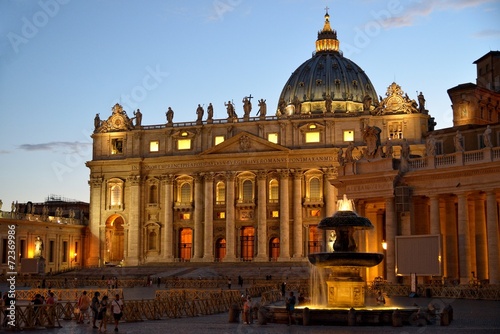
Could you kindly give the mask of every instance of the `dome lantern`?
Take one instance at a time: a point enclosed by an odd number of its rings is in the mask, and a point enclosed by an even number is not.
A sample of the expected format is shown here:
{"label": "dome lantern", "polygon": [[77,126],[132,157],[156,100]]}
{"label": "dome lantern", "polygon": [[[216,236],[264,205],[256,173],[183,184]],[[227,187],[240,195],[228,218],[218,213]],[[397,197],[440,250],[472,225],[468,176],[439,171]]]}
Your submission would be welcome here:
{"label": "dome lantern", "polygon": [[324,26],[322,30],[318,32],[318,37],[316,41],[316,53],[323,52],[339,52],[339,42],[337,39],[337,35],[336,31],[332,29],[330,23],[329,19],[330,17],[328,13],[328,7],[326,8],[325,21]]}

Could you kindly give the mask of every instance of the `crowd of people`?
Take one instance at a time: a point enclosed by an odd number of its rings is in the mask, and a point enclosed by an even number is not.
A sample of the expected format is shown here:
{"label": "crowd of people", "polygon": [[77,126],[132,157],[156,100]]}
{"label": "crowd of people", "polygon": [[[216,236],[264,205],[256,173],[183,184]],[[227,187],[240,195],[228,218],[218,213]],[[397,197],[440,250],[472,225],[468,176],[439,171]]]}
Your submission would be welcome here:
{"label": "crowd of people", "polygon": [[[104,295],[100,300],[100,292],[95,292],[92,299],[87,295],[87,291],[83,291],[78,301],[74,312],[80,315],[77,320],[77,323],[83,324],[86,316],[88,320],[87,324],[91,324],[90,315],[92,318],[92,328],[97,329],[101,332],[107,332],[107,323],[112,316],[114,323],[114,331],[118,333],[118,325],[123,315],[124,304],[119,294],[116,294],[114,299],[110,301],[108,296]],[[97,326],[97,321],[99,321],[99,326]]]}

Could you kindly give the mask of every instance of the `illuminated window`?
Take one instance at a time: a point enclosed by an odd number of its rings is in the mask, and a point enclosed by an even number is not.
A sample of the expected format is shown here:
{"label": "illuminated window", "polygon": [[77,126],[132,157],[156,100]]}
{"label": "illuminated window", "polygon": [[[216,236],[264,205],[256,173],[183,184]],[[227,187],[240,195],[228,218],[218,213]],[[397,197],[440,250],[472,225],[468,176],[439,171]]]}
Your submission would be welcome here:
{"label": "illuminated window", "polygon": [[403,130],[403,126],[402,122],[389,122],[388,125],[388,130],[389,134],[388,139],[403,139],[403,133],[402,128]]}
{"label": "illuminated window", "polygon": [[277,202],[279,199],[279,185],[277,180],[276,179],[272,179],[269,184],[269,201],[270,203]]}
{"label": "illuminated window", "polygon": [[116,139],[112,139],[111,144],[112,145],[111,154],[122,154],[123,152],[123,139],[118,139],[114,138]]}
{"label": "illuminated window", "polygon": [[150,151],[151,152],[158,152],[159,150],[159,141],[150,141],[150,146],[149,144],[150,148],[149,147]]}
{"label": "illuminated window", "polygon": [[225,186],[224,182],[218,182],[216,186],[216,204],[222,205],[220,204],[225,204]]}
{"label": "illuminated window", "polygon": [[214,143],[216,145],[220,144],[220,143],[224,142],[225,139],[224,136],[215,136]]}
{"label": "illuminated window", "polygon": [[273,210],[271,214],[272,218],[279,218],[279,211],[277,210]]}
{"label": "illuminated window", "polygon": [[181,213],[180,215],[180,219],[183,220],[189,220],[190,218],[190,213]]}
{"label": "illuminated window", "polygon": [[276,133],[269,133],[267,136],[267,140],[270,142],[277,144],[278,144],[278,134]]}
{"label": "illuminated window", "polygon": [[218,212],[217,214],[217,218],[220,219],[225,219],[225,213],[223,210],[222,212]]}
{"label": "illuminated window", "polygon": [[191,139],[178,139],[177,144],[177,149],[180,150],[190,150],[191,148]]}
{"label": "illuminated window", "polygon": [[352,130],[344,130],[343,133],[343,141],[346,142],[350,142],[354,141],[354,131]]}
{"label": "illuminated window", "polygon": [[310,210],[310,216],[313,217],[320,217],[321,215],[321,210],[319,209],[314,209]]}
{"label": "illuminated window", "polygon": [[305,139],[306,143],[316,143],[320,142],[320,132],[307,132],[305,135]]}

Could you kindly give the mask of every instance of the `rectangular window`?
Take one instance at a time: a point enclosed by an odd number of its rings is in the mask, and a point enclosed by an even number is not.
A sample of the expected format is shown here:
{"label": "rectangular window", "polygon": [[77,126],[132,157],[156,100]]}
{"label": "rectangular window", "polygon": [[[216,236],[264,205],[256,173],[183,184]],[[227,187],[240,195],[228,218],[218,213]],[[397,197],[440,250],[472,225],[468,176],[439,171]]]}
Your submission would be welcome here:
{"label": "rectangular window", "polygon": [[62,261],[60,262],[68,262],[68,243],[67,241],[63,241],[62,246]]}
{"label": "rectangular window", "polygon": [[310,217],[320,217],[321,215],[321,210],[319,209],[313,209],[311,210],[310,211]]}
{"label": "rectangular window", "polygon": [[190,218],[190,213],[181,213],[180,215],[180,219],[183,220],[189,220]]}
{"label": "rectangular window", "polygon": [[112,139],[111,143],[112,147],[111,150],[111,154],[115,155],[116,154],[122,154],[123,152],[123,139]]}
{"label": "rectangular window", "polygon": [[343,141],[346,142],[350,142],[354,141],[354,131],[352,130],[344,130],[343,133]]}
{"label": "rectangular window", "polygon": [[217,218],[220,219],[225,219],[225,213],[223,210],[222,212],[218,212],[217,214]]}
{"label": "rectangular window", "polygon": [[393,139],[403,139],[403,131],[402,133],[403,126],[402,122],[391,122],[389,123],[388,124],[388,131],[389,131],[388,135],[388,139],[392,140]]}
{"label": "rectangular window", "polygon": [[191,139],[179,139],[177,142],[177,149],[180,150],[190,150],[191,148]]}
{"label": "rectangular window", "polygon": [[215,136],[214,141],[214,145],[217,145],[223,142],[224,142],[225,139],[224,136]]}
{"label": "rectangular window", "polygon": [[318,132],[307,132],[305,135],[306,144],[307,143],[316,143],[320,142],[320,133]]}
{"label": "rectangular window", "polygon": [[277,144],[278,144],[278,134],[276,133],[269,133],[267,136],[267,140],[270,142]]}
{"label": "rectangular window", "polygon": [[279,218],[279,211],[277,210],[273,210],[271,213],[271,217],[274,218]]}
{"label": "rectangular window", "polygon": [[55,242],[54,240],[50,240],[49,243],[49,262],[54,262],[54,248]]}
{"label": "rectangular window", "polygon": [[159,150],[159,141],[155,140],[156,141],[150,141],[150,145],[149,145],[150,147],[149,148],[150,152],[158,152]]}

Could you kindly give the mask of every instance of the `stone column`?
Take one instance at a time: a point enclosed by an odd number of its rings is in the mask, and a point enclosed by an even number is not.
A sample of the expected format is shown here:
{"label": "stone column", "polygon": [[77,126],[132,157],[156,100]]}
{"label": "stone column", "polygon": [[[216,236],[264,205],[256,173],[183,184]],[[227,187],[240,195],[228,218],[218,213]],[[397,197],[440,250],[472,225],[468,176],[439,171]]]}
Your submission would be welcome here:
{"label": "stone column", "polygon": [[495,191],[489,189],[486,193],[486,200],[487,220],[488,252],[488,264],[489,284],[500,284],[500,265],[499,254],[500,250],[499,245],[498,211]]}
{"label": "stone column", "polygon": [[203,247],[203,227],[202,223],[203,215],[203,200],[202,177],[199,175],[194,175],[194,218],[193,216],[194,224],[194,252],[193,257],[191,261],[195,262],[199,261],[202,257]]}
{"label": "stone column", "polygon": [[[85,260],[86,265],[92,266],[103,265],[104,263],[104,257],[105,247],[101,247],[101,246],[105,240],[100,233],[100,226],[105,226],[105,221],[101,223],[101,213],[102,207],[106,205],[105,196],[106,191],[104,182],[102,177],[96,177],[91,175],[89,183],[90,189],[90,202],[92,205],[90,208],[90,222],[89,226],[90,232],[88,259]],[[58,253],[54,250],[56,257]]]}
{"label": "stone column", "polygon": [[432,195],[428,198],[430,199],[430,234],[437,235],[435,234],[440,234],[440,221],[439,200],[439,196],[437,195]]}
{"label": "stone column", "polygon": [[213,227],[213,219],[214,187],[214,177],[213,173],[206,173],[204,176],[205,193],[205,197],[204,201],[205,203],[204,220],[205,227],[204,232],[205,237],[204,244],[204,253],[203,260],[206,262],[214,262]]}
{"label": "stone column", "polygon": [[235,178],[236,176],[234,172],[227,172],[226,175],[226,255],[223,262],[232,262],[236,261],[235,250]]}
{"label": "stone column", "polygon": [[463,192],[458,194],[458,238],[459,260],[459,276],[461,284],[467,284],[469,281],[471,276],[470,255],[470,240],[469,225],[468,212],[467,193]]}
{"label": "stone column", "polygon": [[302,259],[304,255],[303,254],[303,227],[302,188],[302,184],[303,174],[301,170],[296,170],[293,175],[293,213],[294,217],[293,224],[293,257],[297,259]]}
{"label": "stone column", "polygon": [[290,234],[289,227],[290,229],[289,208],[289,196],[288,198],[289,188],[288,182],[289,176],[289,169],[279,170],[280,174],[280,196],[279,194],[280,202],[280,252],[279,261],[290,261]]}
{"label": "stone column", "polygon": [[397,233],[397,224],[395,208],[394,201],[394,197],[389,197],[385,199],[386,217],[385,228],[386,226],[386,235],[387,249],[385,253],[385,260],[387,271],[387,281],[391,283],[396,283],[395,262],[395,237]]}
{"label": "stone column", "polygon": [[487,234],[485,204],[485,198],[484,194],[476,193],[474,197],[474,211],[475,229],[473,232],[473,239],[475,239],[476,259],[476,277],[482,280],[488,278],[488,267]]}
{"label": "stone column", "polygon": [[455,197],[447,195],[444,199],[445,203],[444,204],[445,206],[443,211],[444,217],[441,221],[443,220],[445,233],[443,233],[444,259],[444,276],[454,278],[458,278],[459,274],[458,263],[459,265],[458,250],[458,240],[457,221],[455,205]]}
{"label": "stone column", "polygon": [[129,213],[125,228],[125,238],[127,254],[126,255],[126,266],[135,266],[141,264],[143,255],[142,252],[142,245],[141,241],[143,233],[141,226],[142,225],[140,212],[141,204],[140,198],[141,190],[140,192],[141,177],[138,175],[130,175],[127,179],[126,184],[129,196],[124,204],[127,205]]}
{"label": "stone column", "polygon": [[260,262],[264,262],[268,261],[269,256],[267,250],[267,211],[266,213],[267,203],[266,193],[267,185],[267,171],[259,171],[257,174],[257,191],[258,189],[257,200],[258,206],[257,211],[258,227],[257,234],[258,232],[257,239],[258,237],[257,255],[254,261]]}
{"label": "stone column", "polygon": [[162,175],[163,201],[162,209],[163,211],[164,237],[164,241],[162,245],[162,249],[163,259],[168,262],[173,262],[174,258],[173,253],[173,210],[173,189],[174,175]]}
{"label": "stone column", "polygon": [[331,217],[336,211],[336,207],[338,191],[330,182],[330,179],[336,178],[336,174],[333,168],[328,168],[324,173],[323,186],[323,190],[325,205],[325,217]]}

